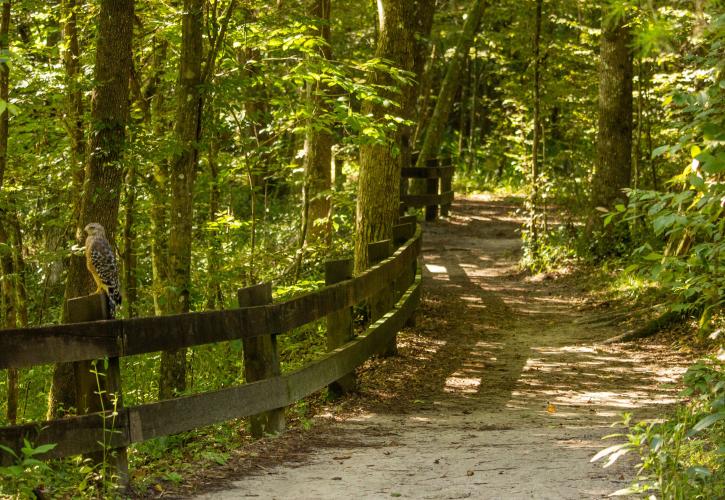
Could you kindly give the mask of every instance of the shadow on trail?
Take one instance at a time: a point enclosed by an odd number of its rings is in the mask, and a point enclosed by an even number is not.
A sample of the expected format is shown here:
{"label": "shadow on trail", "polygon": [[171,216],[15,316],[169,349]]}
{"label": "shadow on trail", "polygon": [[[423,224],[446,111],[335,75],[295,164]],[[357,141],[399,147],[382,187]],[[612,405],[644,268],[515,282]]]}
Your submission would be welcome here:
{"label": "shadow on trail", "polygon": [[[366,363],[360,373],[361,392],[342,401],[338,416],[333,408],[317,432],[268,441],[268,448],[250,463],[257,464],[262,456],[267,462],[235,486],[226,496],[210,495],[204,498],[238,498],[249,495],[270,498],[343,498],[353,492],[356,498],[376,499],[391,496],[438,499],[455,498],[599,498],[626,485],[621,462],[604,471],[588,461],[597,450],[607,445],[599,441],[622,411],[662,411],[662,404],[674,401],[674,384],[663,390],[661,382],[672,382],[685,362],[661,344],[604,346],[595,343],[618,332],[610,327],[581,322],[587,314],[579,309],[579,285],[574,277],[550,280],[543,276],[527,276],[517,268],[520,253],[519,220],[514,213],[518,205],[512,201],[478,198],[455,202],[450,219],[425,225],[423,248],[424,294],[415,327],[404,330],[398,337],[399,355]],[[275,455],[276,442],[283,451]]]}
{"label": "shadow on trail", "polygon": [[519,221],[512,213],[518,208],[515,202],[466,200],[455,204],[450,219],[427,224],[424,230],[424,297],[418,323],[412,335],[400,337],[411,349],[401,349],[403,369],[390,370],[384,389],[376,396],[391,403],[389,412],[407,411],[405,405],[397,405],[403,398],[416,403],[418,409],[469,413],[473,411],[507,412],[508,417],[534,421],[543,418],[552,423],[609,424],[624,411],[638,410],[638,417],[649,408],[674,403],[675,389],[663,390],[660,384],[672,380],[679,368],[662,369],[661,350],[632,349],[620,346],[598,346],[594,343],[613,334],[611,330],[574,323],[583,314],[576,309],[577,299],[576,284],[526,278],[516,266],[520,253]]}

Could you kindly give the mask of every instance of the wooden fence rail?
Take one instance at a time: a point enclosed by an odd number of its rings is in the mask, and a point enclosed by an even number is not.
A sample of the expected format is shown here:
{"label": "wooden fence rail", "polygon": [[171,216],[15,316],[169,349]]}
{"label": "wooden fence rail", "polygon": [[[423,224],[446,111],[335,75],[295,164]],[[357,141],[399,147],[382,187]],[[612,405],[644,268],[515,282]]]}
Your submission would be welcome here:
{"label": "wooden fence rail", "polygon": [[[330,332],[337,337],[327,342],[331,352],[295,371],[283,374],[274,371],[258,374],[259,379],[234,387],[130,407],[118,404],[114,409],[49,421],[0,428],[0,444],[18,451],[26,438],[36,446],[51,443],[57,444],[44,458],[56,458],[116,449],[124,460],[114,465],[121,470],[125,465],[125,449],[130,444],[236,418],[275,414],[278,421],[281,409],[320,389],[345,379],[371,355],[389,352],[395,341],[396,334],[412,317],[420,298],[420,273],[416,270],[421,244],[421,229],[407,216],[394,228],[393,244],[398,247],[392,254],[356,277],[339,280],[311,293],[278,304],[268,304],[269,287],[256,287],[239,292],[240,305],[255,303],[265,304],[231,310],[184,314],[175,316],[102,321],[3,331],[0,335],[0,368],[24,367],[47,363],[82,362],[99,358],[115,359],[125,356],[237,339],[247,340],[273,337],[313,321],[327,318],[344,324],[343,314],[351,315],[353,305],[366,301],[380,312],[362,336],[354,338]],[[283,422],[260,424],[260,429],[275,431],[284,426]],[[9,463],[9,455],[1,454],[0,464]]]}
{"label": "wooden fence rail", "polygon": [[[401,186],[401,214],[409,207],[425,207],[425,221],[434,221],[438,216],[440,206],[440,215],[447,216],[454,198],[454,193],[452,189],[452,179],[455,172],[450,159],[433,159],[428,161],[425,168],[410,167],[402,168],[401,175],[402,179]],[[408,194],[408,179],[420,179],[425,180],[425,194]]]}

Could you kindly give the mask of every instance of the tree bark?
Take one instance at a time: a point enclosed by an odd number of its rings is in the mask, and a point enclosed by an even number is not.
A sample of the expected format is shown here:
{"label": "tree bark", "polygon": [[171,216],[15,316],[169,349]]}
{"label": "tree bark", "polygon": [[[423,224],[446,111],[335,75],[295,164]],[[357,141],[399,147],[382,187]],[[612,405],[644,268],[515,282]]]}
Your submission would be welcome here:
{"label": "tree bark", "polygon": [[[204,103],[202,86],[213,76],[218,53],[223,43],[227,27],[236,5],[235,0],[229,2],[225,16],[217,26],[218,30],[210,37],[206,60],[203,66],[204,50],[203,40],[205,0],[184,0],[182,23],[182,37],[176,97],[177,101],[174,132],[174,138],[177,148],[169,163],[170,205],[168,249],[163,262],[167,274],[161,311],[166,314],[190,312],[192,235],[193,217],[193,200],[195,176],[198,160]],[[186,348],[162,353],[159,380],[159,399],[168,399],[186,389]]]}
{"label": "tree bark", "polygon": [[[0,266],[2,273],[2,312],[3,328],[16,328],[16,297],[13,252],[14,246],[9,233],[8,204],[4,190],[4,177],[7,164],[7,158],[9,131],[9,115],[7,107],[9,96],[9,27],[11,15],[11,5],[10,1],[4,1],[0,14],[0,98],[6,105],[0,116],[0,193],[2,193],[2,206],[0,206],[0,244],[5,248],[0,256]],[[18,369],[7,369],[7,420],[14,425],[17,418],[18,394]]]}
{"label": "tree bark", "polygon": [[537,0],[536,3],[534,49],[534,104],[532,158],[531,181],[530,218],[530,231],[531,243],[534,255],[538,255],[538,241],[539,237],[538,230],[539,196],[539,173],[540,169],[539,160],[539,150],[541,142],[541,133],[542,129],[540,107],[541,109],[540,82],[541,67],[540,49],[542,14],[542,0]]}
{"label": "tree bark", "polygon": [[[218,307],[223,308],[224,303],[219,275],[222,264],[221,237],[219,229],[215,224],[210,232],[210,238],[207,256],[208,265],[207,272],[206,309],[212,310]],[[214,224],[219,214],[220,193],[219,178],[219,168],[217,157],[219,145],[218,123],[218,110],[210,109],[208,114],[210,127],[213,130],[207,153],[207,162],[209,169],[210,182],[209,189],[209,220]]]}
{"label": "tree bark", "polygon": [[[355,251],[355,273],[360,273],[368,267],[368,243],[391,238],[393,225],[398,216],[399,208],[400,170],[402,166],[402,157],[404,134],[402,127],[398,127],[385,143],[368,144],[360,147],[360,172],[357,201]],[[412,71],[414,67],[415,2],[404,0],[378,0],[379,34],[376,51],[376,57],[389,60],[400,69]],[[390,91],[383,91],[384,97],[401,104],[400,114],[407,118],[410,88],[404,88],[401,95],[397,95]],[[384,120],[391,110],[379,103],[367,102],[363,109],[363,114],[370,114],[377,120]],[[375,71],[370,76],[372,85],[394,86],[395,84],[385,72]]]}
{"label": "tree bark", "polygon": [[[632,131],[633,127],[633,61],[631,33],[625,18],[615,22],[603,21],[600,52],[599,119],[597,150],[597,161],[592,181],[591,209],[589,223],[589,232],[602,229],[602,219],[596,208],[600,207],[611,208],[617,200],[624,200],[623,188],[629,187],[631,178]],[[605,252],[613,234],[601,241],[600,252]]]}
{"label": "tree bark", "polygon": [[[81,206],[79,217],[76,221],[76,243],[80,246],[84,244],[83,229],[88,222],[97,222],[104,226],[109,241],[113,241],[117,226],[123,171],[121,163],[125,142],[125,130],[129,112],[129,82],[132,64],[132,38],[134,14],[134,0],[101,0],[98,18],[98,30],[94,77],[95,85],[91,107],[92,129],[90,136],[83,188]],[[49,417],[55,417],[68,410],[75,404],[74,383],[71,364],[60,364],[54,369],[53,384],[49,397]],[[86,269],[84,256],[71,256],[65,292],[65,300],[90,293],[95,289],[92,278]],[[63,321],[67,321],[67,311],[63,310]]]}
{"label": "tree bark", "polygon": [[[164,288],[168,274],[166,269],[165,256],[168,251],[168,227],[169,173],[167,161],[161,161],[154,164],[151,182],[151,220],[152,232],[151,241],[152,285],[151,290],[154,306],[154,312],[157,316],[163,314],[162,305],[164,298]],[[167,126],[161,117],[164,111],[165,93],[159,90],[169,42],[154,38],[152,64],[154,73],[145,92],[146,96],[150,100],[149,107],[149,119],[155,135],[161,137],[167,133]]]}
{"label": "tree bark", "polygon": [[415,130],[412,141],[411,147],[415,149],[418,145],[419,139],[424,129],[424,124],[427,123],[430,112],[430,103],[436,63],[439,57],[440,49],[438,43],[432,43],[428,60],[423,72],[419,89],[417,103]]}
{"label": "tree bark", "polygon": [[[414,75],[413,85],[403,89],[405,98],[404,105],[404,117],[417,123],[421,118],[420,114],[421,110],[417,105],[420,94],[425,90],[426,65],[428,61],[431,33],[436,4],[436,0],[412,0],[413,58],[413,64],[412,71]],[[417,130],[416,125],[403,125],[401,130],[402,136],[401,144],[402,160],[402,165],[408,167],[411,163],[411,152],[415,147]],[[430,72],[434,71],[434,61],[431,59],[429,67]],[[428,86],[433,83],[429,79]],[[432,79],[432,74],[428,76]]]}
{"label": "tree bark", "polygon": [[[304,168],[305,176],[303,188],[303,204],[301,242],[298,270],[301,264],[302,256],[309,245],[315,247],[325,243],[330,230],[329,224],[329,216],[331,201],[328,193],[331,188],[331,168],[333,135],[327,127],[319,127],[319,117],[330,112],[330,107],[327,102],[323,83],[318,80],[307,84],[307,100],[310,113],[306,127]],[[309,14],[318,24],[315,35],[324,41],[320,48],[320,56],[329,61],[332,57],[330,46],[330,0],[313,0]],[[328,222],[320,224],[320,219]]]}
{"label": "tree bark", "polygon": [[435,157],[438,153],[458,85],[462,68],[478,29],[484,11],[487,5],[484,0],[474,0],[469,10],[453,57],[449,64],[446,74],[439,93],[435,108],[426,128],[424,138],[416,164],[417,167],[425,167],[427,160]]}
{"label": "tree bark", "polygon": [[[62,32],[65,48],[62,53],[65,72],[65,80],[67,89],[66,102],[65,122],[71,142],[72,193],[78,193],[82,191],[85,171],[83,167],[84,153],[83,96],[79,79],[82,75],[80,64],[80,49],[77,25],[77,10],[83,7],[83,0],[62,0],[62,12],[65,20]],[[79,218],[82,198],[76,195],[72,196],[73,209],[71,220],[75,222]]]}
{"label": "tree bark", "polygon": [[124,199],[123,247],[123,267],[125,291],[125,297],[123,302],[126,310],[127,317],[132,318],[137,316],[137,257],[134,243],[136,238],[134,225],[135,221],[135,209],[137,178],[137,168],[135,164],[130,164],[126,173]]}
{"label": "tree bark", "polygon": [[[176,98],[177,98],[174,137],[179,151],[170,161],[169,178],[171,191],[168,248],[165,260],[168,274],[162,311],[166,314],[184,313],[190,311],[190,279],[194,180],[199,151],[198,144],[201,133],[202,96],[201,92],[203,45],[203,16],[204,0],[185,0],[182,21],[182,38]],[[162,353],[159,384],[159,399],[168,399],[185,390],[186,366],[186,348]]]}

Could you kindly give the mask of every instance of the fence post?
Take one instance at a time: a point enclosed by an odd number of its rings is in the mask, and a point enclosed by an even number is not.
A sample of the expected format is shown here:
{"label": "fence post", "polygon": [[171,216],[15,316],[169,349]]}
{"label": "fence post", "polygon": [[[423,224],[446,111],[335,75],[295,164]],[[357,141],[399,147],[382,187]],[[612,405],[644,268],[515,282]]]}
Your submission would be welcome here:
{"label": "fence post", "polygon": [[[347,307],[326,316],[327,328],[327,351],[329,352],[346,343],[354,338],[353,325],[352,307]],[[332,285],[352,278],[353,270],[353,259],[339,259],[325,262],[325,285]],[[352,371],[328,386],[328,393],[331,398],[336,398],[355,390],[357,385],[356,374]]]}
{"label": "fence post", "polygon": [[[79,415],[105,411],[113,411],[120,412],[123,407],[120,367],[118,357],[109,357],[106,368],[104,360],[73,362],[76,393],[76,407]],[[104,294],[98,293],[91,295],[67,300],[68,319],[72,323],[86,322],[111,319]],[[120,489],[124,490],[128,488],[129,484],[127,452],[125,447],[110,449],[110,457],[107,450],[91,453],[86,456],[95,464],[99,464],[103,467],[108,466],[111,473],[117,475]],[[111,421],[104,437],[104,443],[111,441],[116,430]],[[99,418],[111,419],[116,418],[103,415]]]}
{"label": "fence post", "polygon": [[[404,280],[404,285],[401,289],[403,294],[411,284],[412,285],[415,280],[418,268],[418,258],[412,260],[411,269],[403,274]],[[413,224],[412,235],[415,234],[415,225],[417,222],[416,216],[406,216],[404,217],[400,217],[399,222],[400,225],[407,224]],[[417,310],[414,311],[406,322],[405,326],[410,327],[414,327],[416,323],[416,318]]]}
{"label": "fence post", "polygon": [[[410,219],[406,217],[401,217],[398,224],[393,227],[393,234],[394,248],[397,249],[415,234],[415,217],[413,217],[413,222],[406,222]],[[398,301],[413,282],[414,276],[411,278],[409,270],[405,270],[393,280],[394,299],[394,303]]]}
{"label": "fence post", "polygon": [[[452,191],[452,174],[446,174],[441,177],[441,194],[448,193],[446,192]],[[442,217],[448,217],[451,205],[449,201],[441,205],[440,212]]]}
{"label": "fence post", "polygon": [[[243,350],[245,377],[246,383],[279,376],[281,372],[276,335],[265,335],[256,337],[243,339]],[[250,431],[253,437],[258,438],[270,433],[282,433],[285,428],[285,419],[284,408],[278,408],[250,417]],[[267,282],[238,290],[238,303],[240,307],[247,307],[267,305],[272,303],[272,292],[271,283]]]}
{"label": "fence post", "polygon": [[[439,177],[426,178],[426,194],[434,196],[439,194]],[[435,221],[438,216],[438,207],[437,203],[425,206],[425,221]],[[434,159],[427,162],[427,167],[432,168],[436,168],[438,164],[438,161]]]}
{"label": "fence post", "polygon": [[[375,322],[389,311],[394,304],[393,299],[393,283],[390,287],[382,289],[378,294],[370,298],[370,312],[371,322]],[[383,240],[368,244],[368,254],[369,264],[372,266],[388,258],[392,253],[392,240]],[[394,334],[389,344],[381,354],[384,356],[392,356],[397,354],[397,334]]]}

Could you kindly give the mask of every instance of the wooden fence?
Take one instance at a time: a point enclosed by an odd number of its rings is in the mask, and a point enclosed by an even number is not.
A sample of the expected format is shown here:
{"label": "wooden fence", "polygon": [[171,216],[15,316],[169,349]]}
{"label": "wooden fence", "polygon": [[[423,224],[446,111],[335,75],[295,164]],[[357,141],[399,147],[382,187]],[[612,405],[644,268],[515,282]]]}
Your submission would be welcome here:
{"label": "wooden fence", "polygon": [[[432,159],[427,161],[425,168],[410,167],[402,168],[401,197],[401,214],[409,207],[425,207],[425,221],[435,221],[439,213],[438,209],[440,206],[440,215],[444,217],[448,215],[454,196],[452,188],[452,180],[454,173],[454,168],[449,157],[448,159]],[[409,179],[425,179],[425,194],[408,194]]]}
{"label": "wooden fence", "polygon": [[[0,444],[18,451],[26,438],[35,446],[50,443],[58,445],[43,458],[56,458],[88,453],[100,460],[98,454],[114,450],[114,464],[122,478],[128,476],[124,448],[131,444],[241,417],[252,417],[253,433],[277,431],[284,429],[284,408],[327,386],[338,394],[354,386],[354,369],[374,354],[394,353],[396,333],[412,318],[420,298],[420,278],[417,261],[421,246],[421,234],[413,216],[406,216],[394,228],[394,239],[371,244],[369,254],[373,266],[353,279],[351,259],[328,262],[326,272],[326,287],[281,303],[271,303],[271,287],[266,284],[239,290],[239,309],[131,319],[96,321],[105,314],[100,296],[96,295],[68,301],[69,313],[75,324],[0,331],[0,369],[28,367],[48,363],[75,362],[76,392],[81,415],[49,421],[0,428]],[[137,406],[123,407],[119,357],[169,350],[242,338],[244,345],[246,384]],[[281,374],[276,346],[276,337],[313,321],[327,319],[329,353],[295,371]],[[370,324],[362,335],[355,337],[352,328],[352,306],[366,302],[371,312]],[[98,383],[90,360],[106,358],[95,367],[104,371],[100,399]],[[11,456],[2,453],[0,463],[9,463]]]}

